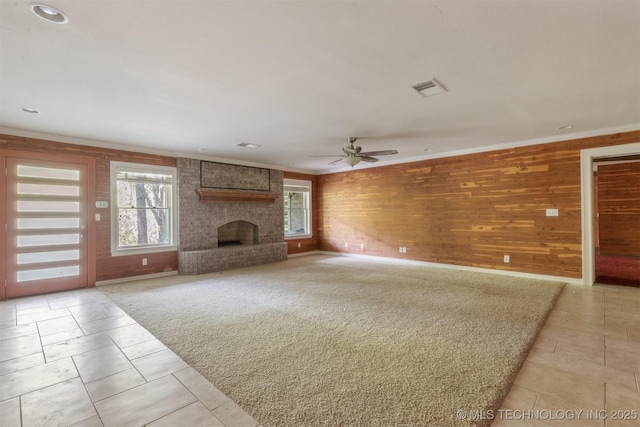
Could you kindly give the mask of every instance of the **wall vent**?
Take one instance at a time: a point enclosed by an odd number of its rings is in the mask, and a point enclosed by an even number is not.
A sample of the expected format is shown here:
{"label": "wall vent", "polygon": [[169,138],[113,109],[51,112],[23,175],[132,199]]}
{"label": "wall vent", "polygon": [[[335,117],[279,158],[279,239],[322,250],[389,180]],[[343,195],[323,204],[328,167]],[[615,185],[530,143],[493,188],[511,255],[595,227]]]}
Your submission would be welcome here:
{"label": "wall vent", "polygon": [[434,79],[432,79],[427,81],[417,84],[413,86],[414,89],[425,97],[435,95],[441,93],[446,92],[446,89],[438,82]]}

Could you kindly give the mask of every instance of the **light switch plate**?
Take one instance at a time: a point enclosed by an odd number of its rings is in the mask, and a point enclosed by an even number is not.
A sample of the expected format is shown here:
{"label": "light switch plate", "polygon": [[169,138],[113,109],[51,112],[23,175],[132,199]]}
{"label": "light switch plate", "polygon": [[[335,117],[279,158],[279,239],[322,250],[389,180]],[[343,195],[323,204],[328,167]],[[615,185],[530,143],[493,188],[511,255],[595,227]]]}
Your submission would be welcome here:
{"label": "light switch plate", "polygon": [[546,209],[546,216],[555,216],[555,217],[559,216],[559,210],[556,208],[552,208],[550,209]]}

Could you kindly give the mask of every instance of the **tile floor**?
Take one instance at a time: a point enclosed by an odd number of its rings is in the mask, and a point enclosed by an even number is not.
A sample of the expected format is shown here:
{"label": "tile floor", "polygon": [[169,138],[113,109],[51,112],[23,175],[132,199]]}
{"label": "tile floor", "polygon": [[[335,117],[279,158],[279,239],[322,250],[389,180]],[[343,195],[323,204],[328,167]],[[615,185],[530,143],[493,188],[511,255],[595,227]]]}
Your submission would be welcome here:
{"label": "tile floor", "polygon": [[[12,300],[0,302],[0,426],[154,426],[258,426],[257,422],[99,292],[89,289]],[[494,419],[493,426],[640,426],[640,415],[633,416],[633,411],[640,411],[640,289],[611,286],[582,287],[567,285],[519,374],[501,410],[496,414],[472,414],[478,417]],[[626,420],[613,420],[614,415]]]}
{"label": "tile floor", "polygon": [[257,427],[256,421],[98,291],[87,289],[11,300],[0,302],[0,427],[55,426],[112,426],[117,427],[140,426],[220,426]]}
{"label": "tile floor", "polygon": [[519,373],[500,411],[495,416],[494,427],[539,426],[597,426],[602,427],[625,426],[640,426],[640,289],[620,286],[598,285],[591,287],[567,285],[564,290]]}

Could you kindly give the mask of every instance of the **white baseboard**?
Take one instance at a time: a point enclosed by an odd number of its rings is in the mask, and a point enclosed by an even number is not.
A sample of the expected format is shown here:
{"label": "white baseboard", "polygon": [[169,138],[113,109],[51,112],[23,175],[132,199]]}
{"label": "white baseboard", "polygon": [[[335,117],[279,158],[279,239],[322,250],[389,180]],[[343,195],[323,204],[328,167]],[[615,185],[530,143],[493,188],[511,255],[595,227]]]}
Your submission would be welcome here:
{"label": "white baseboard", "polygon": [[[334,256],[342,256],[367,259],[399,264],[420,265],[430,267],[491,274],[540,280],[557,281],[575,285],[585,285],[582,279],[564,277],[560,276],[545,275],[514,271],[497,270],[493,269],[447,264],[413,260],[409,260],[387,257],[326,251],[315,250],[313,251],[304,252],[293,254],[289,254],[287,258],[294,258],[320,254]],[[100,281],[96,282],[96,286],[100,286],[133,281],[163,277],[180,274],[176,271],[165,272]]]}
{"label": "white baseboard", "polygon": [[585,285],[582,279],[559,276],[545,275],[514,271],[509,271],[467,266],[461,266],[449,264],[436,263],[423,261],[399,259],[395,258],[337,252],[325,251],[315,251],[314,253],[337,256],[345,256],[368,259],[378,260],[384,262],[396,263],[400,264],[419,265],[437,268],[441,268],[465,271],[492,274],[539,280],[557,281],[575,285]]}
{"label": "white baseboard", "polygon": [[134,276],[122,278],[106,280],[96,282],[96,287],[106,285],[142,280],[170,276],[179,274],[177,270],[165,272]]}
{"label": "white baseboard", "polygon": [[317,250],[313,250],[313,251],[302,252],[293,254],[288,254],[288,258],[292,258],[304,256],[313,255],[323,253],[331,253],[329,252],[322,252]]}

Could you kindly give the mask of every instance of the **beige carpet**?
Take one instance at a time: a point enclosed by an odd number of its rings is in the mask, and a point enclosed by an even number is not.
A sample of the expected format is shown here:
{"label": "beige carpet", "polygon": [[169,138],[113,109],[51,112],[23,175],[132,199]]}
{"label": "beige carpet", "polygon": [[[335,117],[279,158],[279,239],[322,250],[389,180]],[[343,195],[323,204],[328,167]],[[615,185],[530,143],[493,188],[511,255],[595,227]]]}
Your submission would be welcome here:
{"label": "beige carpet", "polygon": [[285,262],[201,276],[179,276],[100,287],[99,289],[265,426],[428,426],[485,425],[489,422],[472,423],[455,417],[458,410],[474,411],[498,409],[528,351],[561,290],[563,284],[373,260],[315,255],[290,259]]}

